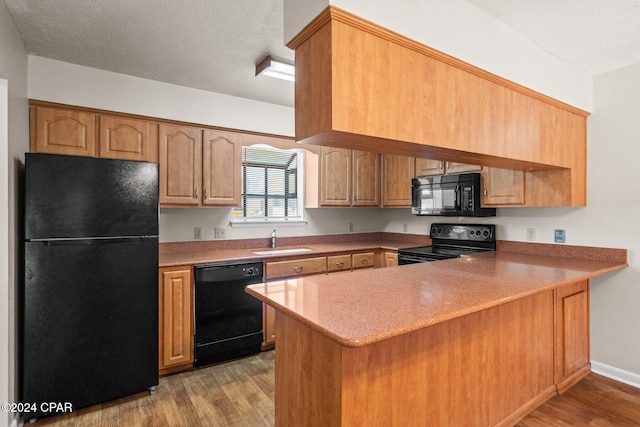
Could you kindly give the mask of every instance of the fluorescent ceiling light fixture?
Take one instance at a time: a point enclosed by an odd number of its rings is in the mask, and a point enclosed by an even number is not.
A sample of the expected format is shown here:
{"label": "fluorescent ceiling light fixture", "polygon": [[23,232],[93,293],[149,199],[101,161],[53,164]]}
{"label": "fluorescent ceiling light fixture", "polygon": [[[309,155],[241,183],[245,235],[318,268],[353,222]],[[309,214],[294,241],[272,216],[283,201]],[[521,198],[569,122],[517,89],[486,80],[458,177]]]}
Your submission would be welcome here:
{"label": "fluorescent ceiling light fixture", "polygon": [[281,79],[291,81],[293,82],[295,79],[295,67],[294,65],[272,59],[270,55],[269,55],[260,62],[256,67],[256,76],[260,75],[264,75]]}

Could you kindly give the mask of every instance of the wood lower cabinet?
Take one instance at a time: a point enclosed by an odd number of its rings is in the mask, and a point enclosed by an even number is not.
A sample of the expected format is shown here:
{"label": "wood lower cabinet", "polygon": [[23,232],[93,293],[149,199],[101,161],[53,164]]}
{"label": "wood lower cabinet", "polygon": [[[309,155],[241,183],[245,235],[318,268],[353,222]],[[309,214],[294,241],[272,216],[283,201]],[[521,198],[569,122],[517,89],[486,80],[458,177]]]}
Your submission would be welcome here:
{"label": "wood lower cabinet", "polygon": [[590,372],[589,315],[589,282],[585,280],[560,287],[555,290],[556,339],[555,350],[555,368],[554,381],[557,386],[558,392],[563,392]]}
{"label": "wood lower cabinet", "polygon": [[353,270],[367,268],[375,268],[375,252],[366,252],[364,253],[354,253],[352,256],[352,260]]}
{"label": "wood lower cabinet", "polygon": [[398,252],[396,251],[389,250],[385,250],[383,254],[384,258],[384,267],[398,266]]}
{"label": "wood lower cabinet", "polygon": [[31,105],[30,110],[31,114],[30,151],[36,153],[44,153],[96,157],[96,113],[71,109]]}
{"label": "wood lower cabinet", "polygon": [[161,374],[175,372],[191,367],[193,363],[193,350],[194,346],[193,337],[193,281],[192,266],[160,267],[159,275],[159,369]]}
{"label": "wood lower cabinet", "polygon": [[522,171],[494,168],[485,168],[482,172],[483,197],[482,206],[506,206],[521,205],[525,203],[524,178],[524,174]]}
{"label": "wood lower cabinet", "polygon": [[347,255],[343,255],[327,256],[327,272],[329,273],[341,271],[351,271],[352,267],[352,255],[348,254]]}

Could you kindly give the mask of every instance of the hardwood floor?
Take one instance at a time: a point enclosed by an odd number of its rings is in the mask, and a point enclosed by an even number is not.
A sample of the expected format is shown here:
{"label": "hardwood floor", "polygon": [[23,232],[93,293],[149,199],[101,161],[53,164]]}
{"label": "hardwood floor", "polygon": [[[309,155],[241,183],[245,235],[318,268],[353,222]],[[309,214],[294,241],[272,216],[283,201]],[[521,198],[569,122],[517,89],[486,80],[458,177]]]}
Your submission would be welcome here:
{"label": "hardwood floor", "polygon": [[553,397],[516,425],[519,427],[578,426],[640,426],[640,389],[591,373],[564,393]]}
{"label": "hardwood floor", "polygon": [[155,395],[144,392],[103,404],[78,410],[70,414],[36,420],[35,426],[94,427],[111,426],[115,427],[128,426],[184,426],[195,427],[200,426],[223,427],[232,426],[249,427],[274,425],[274,350],[249,357],[161,378]]}
{"label": "hardwood floor", "polygon": [[[274,425],[274,350],[246,358],[161,378],[156,394],[152,396],[145,392],[115,401],[76,411],[70,414],[38,420],[33,426],[94,427],[101,426],[232,426],[249,427]],[[592,373],[562,395],[554,397],[518,423],[517,427],[590,426],[640,426],[640,389],[620,383]]]}

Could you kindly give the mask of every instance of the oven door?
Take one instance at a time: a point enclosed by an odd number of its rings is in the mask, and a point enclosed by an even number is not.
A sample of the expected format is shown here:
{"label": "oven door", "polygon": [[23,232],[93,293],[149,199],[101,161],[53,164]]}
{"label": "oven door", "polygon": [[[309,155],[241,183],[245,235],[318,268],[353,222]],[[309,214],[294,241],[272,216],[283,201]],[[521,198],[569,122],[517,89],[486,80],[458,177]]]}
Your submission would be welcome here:
{"label": "oven door", "polygon": [[460,186],[456,183],[426,183],[415,179],[412,188],[412,213],[416,215],[458,215],[460,212]]}

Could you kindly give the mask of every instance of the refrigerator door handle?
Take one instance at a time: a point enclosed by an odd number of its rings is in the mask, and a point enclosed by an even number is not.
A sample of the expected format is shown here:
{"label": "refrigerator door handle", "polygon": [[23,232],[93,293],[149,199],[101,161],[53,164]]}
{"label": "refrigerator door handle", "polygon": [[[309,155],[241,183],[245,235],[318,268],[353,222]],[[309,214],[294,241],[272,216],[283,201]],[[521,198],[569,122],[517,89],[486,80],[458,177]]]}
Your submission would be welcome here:
{"label": "refrigerator door handle", "polygon": [[150,239],[157,239],[158,236],[138,236],[134,237],[105,238],[61,239],[29,239],[27,242],[41,243],[47,246],[57,246],[80,245],[98,245],[107,244],[130,243],[142,243]]}

